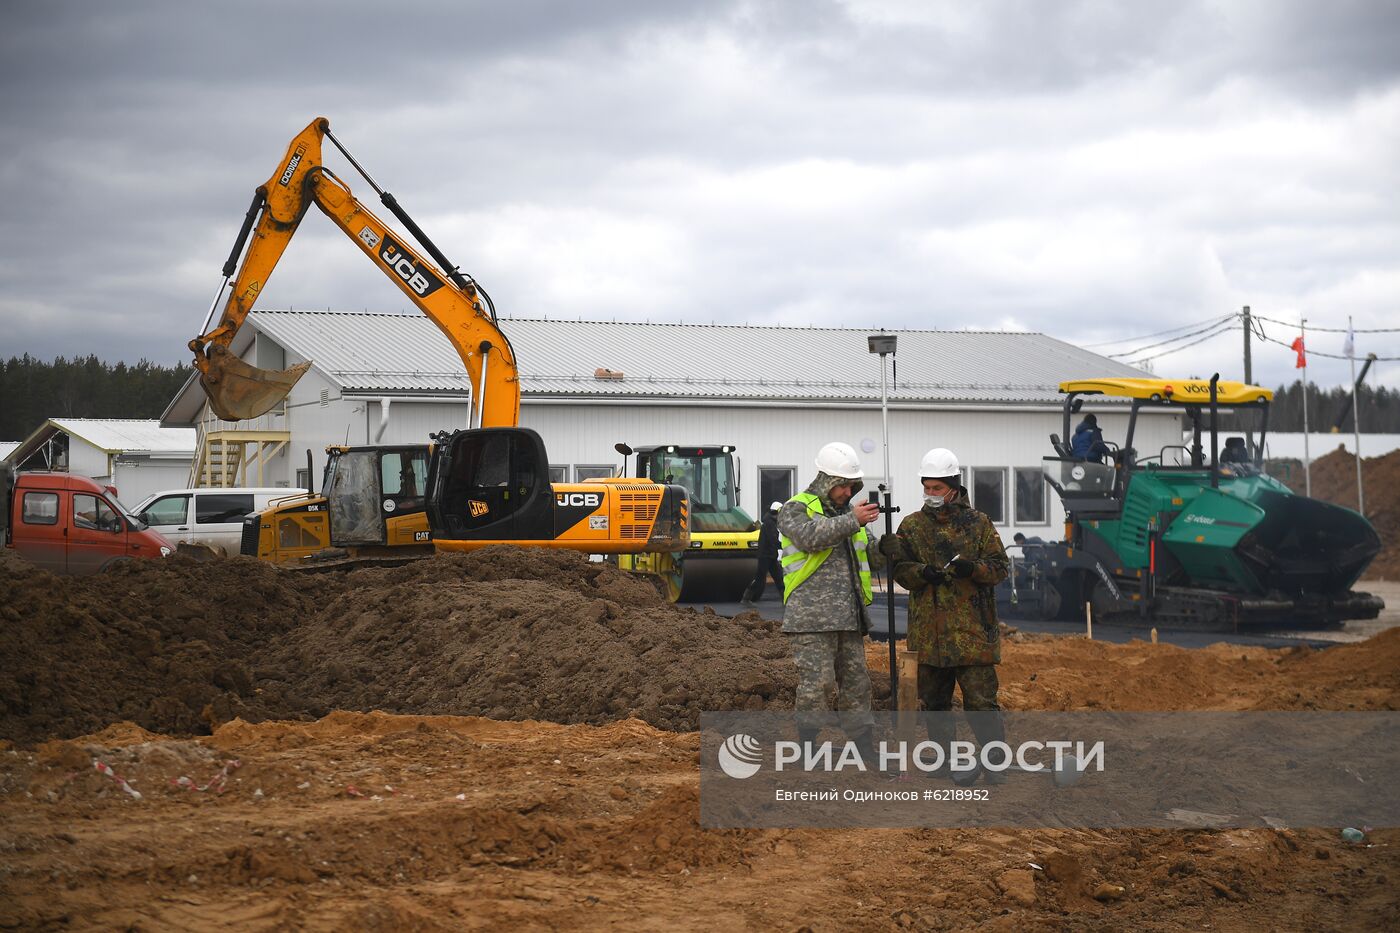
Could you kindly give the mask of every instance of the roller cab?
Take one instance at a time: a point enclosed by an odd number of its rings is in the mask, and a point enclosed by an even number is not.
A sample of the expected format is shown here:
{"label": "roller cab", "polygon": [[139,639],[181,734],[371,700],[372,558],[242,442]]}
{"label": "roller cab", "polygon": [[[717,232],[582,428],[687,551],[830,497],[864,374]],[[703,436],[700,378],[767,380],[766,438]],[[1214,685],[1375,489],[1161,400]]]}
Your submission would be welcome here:
{"label": "roller cab", "polygon": [[732,445],[655,445],[634,449],[619,443],[615,448],[625,456],[636,455],[636,476],[660,483],[681,485],[688,493],[691,512],[691,533],[688,548],[669,555],[648,555],[618,562],[623,568],[658,574],[664,582],[663,592],[672,602],[717,601],[738,601],[757,571],[758,524],[739,506],[739,489]]}

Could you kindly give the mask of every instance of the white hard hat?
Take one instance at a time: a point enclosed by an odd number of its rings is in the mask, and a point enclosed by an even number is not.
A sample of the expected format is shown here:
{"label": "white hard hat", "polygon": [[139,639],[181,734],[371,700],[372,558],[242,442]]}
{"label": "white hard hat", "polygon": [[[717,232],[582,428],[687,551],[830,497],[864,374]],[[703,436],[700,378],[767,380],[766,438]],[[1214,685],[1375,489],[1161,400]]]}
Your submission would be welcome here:
{"label": "white hard hat", "polygon": [[942,479],[960,475],[959,463],[955,455],[949,450],[945,448],[934,448],[925,453],[920,464],[920,477]]}
{"label": "white hard hat", "polygon": [[775,500],[769,504],[769,511],[779,511],[782,507],[783,503],[779,500]]}
{"label": "white hard hat", "polygon": [[852,446],[842,442],[831,442],[820,449],[815,461],[816,467],[821,471],[832,476],[847,479],[861,479],[864,475],[858,458]]}

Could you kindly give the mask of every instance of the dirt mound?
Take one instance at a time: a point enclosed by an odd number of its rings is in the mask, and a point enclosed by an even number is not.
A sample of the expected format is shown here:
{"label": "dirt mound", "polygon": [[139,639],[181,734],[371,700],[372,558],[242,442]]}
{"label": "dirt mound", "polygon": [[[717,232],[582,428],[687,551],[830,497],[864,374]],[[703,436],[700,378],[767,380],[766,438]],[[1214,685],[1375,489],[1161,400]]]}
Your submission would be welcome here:
{"label": "dirt mound", "polygon": [[[1003,662],[998,669],[1002,704],[1006,709],[1060,711],[1107,710],[1129,712],[1188,710],[1400,710],[1400,628],[1392,628],[1362,642],[1319,649],[1300,646],[1277,650],[1220,643],[1199,650],[1140,641],[1118,644],[1075,637],[1013,636],[1003,645]],[[877,683],[889,670],[887,646],[867,645],[867,662]]]}
{"label": "dirt mound", "polygon": [[787,646],[776,625],[750,614],[731,621],[713,613],[667,606],[646,582],[567,552],[491,549],[478,556],[444,557],[401,568],[363,572],[319,611],[316,622],[293,630],[261,658],[258,670],[265,694],[284,689],[286,707],[319,715],[337,709],[489,716],[493,718],[599,723],[632,716],[666,729],[694,729],[701,709],[790,707],[793,685]]}
{"label": "dirt mound", "polygon": [[[1382,541],[1382,550],[1365,573],[1366,578],[1400,579],[1400,449],[1378,457],[1362,459],[1362,479],[1364,488],[1365,514],[1375,527]],[[1358,504],[1356,477],[1356,457],[1341,446],[1310,463],[1312,497],[1355,510]],[[1305,487],[1305,477],[1300,463],[1283,478],[1296,493],[1303,494]]]}
{"label": "dirt mound", "polygon": [[7,659],[0,669],[0,738],[23,742],[93,732],[117,720],[130,720],[158,732],[183,734],[208,730],[201,714],[214,702],[247,716],[263,717],[276,712],[260,702],[247,660],[314,610],[314,596],[286,584],[284,575],[264,564],[245,559],[202,563],[175,558],[127,563],[99,577],[59,578],[17,559],[0,565],[0,655]]}
{"label": "dirt mound", "polygon": [[693,729],[701,709],[780,708],[791,703],[794,675],[779,625],[748,613],[734,620],[665,604],[647,582],[571,552],[499,547],[463,555],[444,555],[400,567],[324,575],[289,575],[251,559],[136,561],[108,574],[85,579],[57,578],[18,561],[0,565],[0,652],[8,661],[0,676],[0,738],[22,743],[87,733],[120,719],[166,734],[199,734],[224,721],[315,718],[342,709],[599,723],[634,716],[667,729]]}

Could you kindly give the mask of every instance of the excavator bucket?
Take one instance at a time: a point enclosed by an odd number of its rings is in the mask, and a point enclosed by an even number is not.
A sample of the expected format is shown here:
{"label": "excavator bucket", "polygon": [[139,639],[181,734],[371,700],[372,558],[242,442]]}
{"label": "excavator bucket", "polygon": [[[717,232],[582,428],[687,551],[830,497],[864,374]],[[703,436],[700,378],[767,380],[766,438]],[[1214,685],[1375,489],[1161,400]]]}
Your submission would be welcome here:
{"label": "excavator bucket", "polygon": [[212,408],[219,418],[226,421],[237,421],[255,418],[276,406],[285,396],[310,366],[310,362],[301,363],[284,370],[265,370],[250,365],[220,345],[213,345],[209,349],[200,379]]}

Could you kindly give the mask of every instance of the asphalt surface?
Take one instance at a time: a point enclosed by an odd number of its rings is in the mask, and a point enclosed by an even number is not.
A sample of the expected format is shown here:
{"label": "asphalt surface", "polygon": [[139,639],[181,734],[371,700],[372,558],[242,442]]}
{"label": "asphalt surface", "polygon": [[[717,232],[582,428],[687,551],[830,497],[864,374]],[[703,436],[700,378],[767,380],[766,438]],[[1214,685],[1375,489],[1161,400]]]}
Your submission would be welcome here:
{"label": "asphalt surface", "polygon": [[[1304,644],[1316,647],[1327,647],[1340,641],[1335,635],[1301,630],[1290,631],[1285,628],[1237,633],[1158,627],[1158,641],[1186,648],[1197,648],[1220,643],[1278,648]],[[1002,618],[1005,623],[1023,632],[1059,635],[1084,635],[1083,624],[1024,619]],[[1150,626],[1118,626],[1099,623],[1094,626],[1094,639],[1115,643],[1125,643],[1135,639],[1146,640],[1150,637]],[[884,594],[878,592],[871,608],[872,626],[869,637],[878,641],[887,641],[888,609]],[[783,614],[781,598],[770,589],[753,609],[765,618],[780,620]],[[895,630],[897,638],[904,638],[907,628],[907,595],[897,594],[895,600]],[[750,609],[737,602],[694,604],[707,605],[718,615],[730,617]]]}

